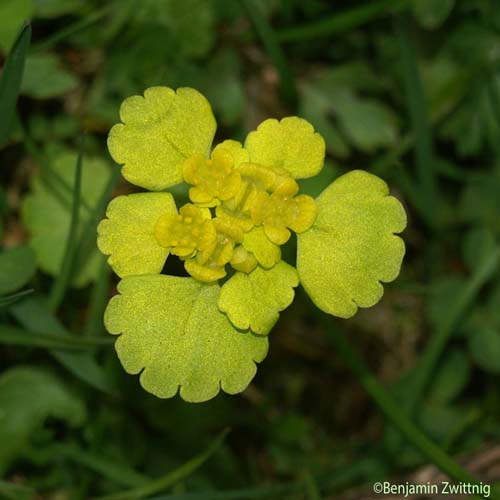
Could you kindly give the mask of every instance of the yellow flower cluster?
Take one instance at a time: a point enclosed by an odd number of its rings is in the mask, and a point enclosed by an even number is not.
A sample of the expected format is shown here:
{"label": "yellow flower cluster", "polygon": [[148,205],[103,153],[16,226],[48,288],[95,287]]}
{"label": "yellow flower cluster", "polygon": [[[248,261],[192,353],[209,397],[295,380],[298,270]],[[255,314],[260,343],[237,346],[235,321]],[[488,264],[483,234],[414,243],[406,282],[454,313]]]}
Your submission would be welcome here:
{"label": "yellow flower cluster", "polygon": [[[237,271],[249,273],[255,269],[259,260],[252,250],[252,238],[250,234],[261,226],[264,234],[259,237],[268,239],[267,245],[281,245],[287,242],[291,235],[290,230],[300,233],[310,228],[316,217],[316,206],[314,200],[306,195],[298,195],[299,185],[285,168],[264,166],[248,162],[236,163],[237,151],[232,142],[215,148],[209,160],[198,154],[185,160],[182,170],[184,181],[191,185],[189,195],[191,202],[181,207],[178,215],[163,215],[155,226],[155,236],[159,244],[185,261],[185,269],[195,279],[205,282],[217,281],[226,275],[225,265],[229,264]],[[250,236],[245,242],[246,233]]]}

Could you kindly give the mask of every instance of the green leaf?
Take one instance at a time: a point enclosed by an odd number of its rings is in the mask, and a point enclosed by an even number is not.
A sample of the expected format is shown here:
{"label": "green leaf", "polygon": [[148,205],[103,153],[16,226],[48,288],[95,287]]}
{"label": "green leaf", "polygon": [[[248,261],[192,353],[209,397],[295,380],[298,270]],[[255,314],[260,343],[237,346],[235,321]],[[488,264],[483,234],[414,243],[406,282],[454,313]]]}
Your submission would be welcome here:
{"label": "green leaf", "polygon": [[[500,42],[500,36],[496,35],[486,44],[479,44],[476,55],[485,55],[482,50],[486,51],[486,55],[493,54],[497,58],[493,61],[484,61],[485,68],[481,68],[476,60],[470,63],[472,67],[465,67],[469,79],[465,81],[467,92],[457,108],[443,124],[440,130],[440,135],[447,140],[451,139],[455,142],[458,153],[463,157],[480,154],[487,148],[493,151],[497,149],[497,138],[500,133],[500,112],[498,103],[500,94],[500,75],[487,68],[498,66],[500,59],[496,56]],[[458,64],[464,65],[464,61],[458,58]]]}
{"label": "green leaf", "polygon": [[69,14],[73,12],[84,4],[81,0],[33,0],[36,17],[43,18],[53,18]]}
{"label": "green leaf", "polygon": [[48,349],[68,349],[91,350],[97,347],[106,347],[111,343],[107,337],[99,336],[92,337],[86,336],[85,337],[79,336],[44,333],[39,332],[35,333],[18,328],[3,324],[0,324],[0,344],[23,346],[47,348]]}
{"label": "green leaf", "polygon": [[500,191],[500,175],[494,171],[492,172],[478,173],[466,184],[459,203],[458,210],[462,222],[472,223],[478,226],[483,226],[496,233],[500,232],[500,219],[498,215],[500,212],[500,198],[498,194]]}
{"label": "green leaf", "polygon": [[287,308],[293,300],[294,292],[293,288],[299,285],[297,270],[283,261],[268,270],[264,269],[259,266],[249,274],[238,272],[229,279],[222,287],[218,304],[220,310],[226,313],[233,324],[236,328],[244,330],[250,329],[254,332],[261,335],[267,335],[279,318],[279,312]]}
{"label": "green leaf", "polygon": [[431,399],[436,402],[444,403],[448,403],[460,394],[470,379],[471,369],[469,360],[462,350],[454,349],[447,353],[436,373],[432,382],[429,393]]}
{"label": "green leaf", "polygon": [[[114,388],[109,377],[102,367],[96,362],[94,353],[90,352],[81,352],[56,349],[51,349],[50,353],[56,359],[73,375],[91,386],[108,394],[114,394]],[[27,330],[36,334],[40,332],[53,334],[66,337],[73,337],[62,325],[57,318],[52,315],[44,304],[37,297],[30,297],[10,307],[9,311],[23,327]]]}
{"label": "green leaf", "polygon": [[0,253],[0,295],[6,294],[17,290],[25,285],[32,277],[36,270],[35,254],[32,249],[26,246],[19,246],[19,247],[8,249]]}
{"label": "green leaf", "polygon": [[390,146],[396,142],[398,130],[396,116],[392,110],[385,105],[373,99],[365,98],[360,98],[347,89],[342,91],[338,91],[331,96],[331,105],[339,117],[339,125],[341,129],[355,147],[363,151],[370,153],[382,146]]}
{"label": "green leaf", "polygon": [[395,279],[399,272],[405,249],[403,240],[394,234],[403,231],[406,225],[406,215],[398,199],[388,196],[389,190],[385,182],[373,175],[356,169],[340,177],[327,188],[317,199],[318,213],[317,220],[309,230],[298,235],[297,267],[301,283],[315,304],[324,311],[337,316],[348,318],[355,314],[358,307],[371,307],[381,299],[383,292],[382,282],[389,282]]}
{"label": "green leaf", "polygon": [[[17,99],[23,75],[26,54],[30,43],[31,35],[31,26],[25,25],[22,29],[11,50],[3,69],[0,80],[0,115],[2,118],[0,121],[0,145],[1,147],[8,137],[12,124],[15,113]],[[0,24],[4,19],[1,13],[2,8],[0,5]]]}
{"label": "green leaf", "polygon": [[5,296],[0,297],[0,310],[4,308],[6,308],[30,294],[34,292],[34,289],[30,289],[26,290]]}
{"label": "green leaf", "polygon": [[475,363],[486,372],[494,374],[500,374],[500,334],[497,330],[487,327],[483,327],[469,333],[468,342],[469,351]]}
{"label": "green leaf", "polygon": [[28,444],[30,437],[43,423],[49,417],[65,420],[70,426],[80,426],[86,418],[86,410],[79,398],[54,376],[38,368],[18,366],[2,374],[0,378],[0,407],[2,411],[0,415],[0,441],[2,445],[0,449],[0,474],[6,471],[10,464],[23,450]]}
{"label": "green leaf", "polygon": [[484,227],[476,227],[467,232],[463,241],[463,254],[464,260],[469,270],[475,271],[479,265],[483,262],[487,255],[491,254],[496,245],[496,238],[492,231]]}
{"label": "green leaf", "polygon": [[114,160],[123,165],[122,174],[130,182],[150,190],[162,190],[182,181],[182,165],[185,159],[196,154],[207,155],[215,133],[216,123],[209,103],[199,92],[190,88],[181,88],[176,91],[166,87],[151,87],[144,92],[144,96],[134,96],[126,98],[120,108],[120,117],[123,123],[117,124],[111,129],[108,139],[108,148]]}
{"label": "green leaf", "polygon": [[425,60],[420,63],[420,71],[424,88],[424,94],[426,98],[426,103],[431,120],[445,116],[453,110],[460,102],[468,90],[469,78],[470,74],[463,65],[456,61],[446,53],[440,53],[431,60]]}
{"label": "green leaf", "polygon": [[81,198],[82,172],[82,163],[84,151],[84,137],[82,136],[80,140],[78,155],[76,161],[74,180],[72,184],[72,200],[70,226],[65,241],[63,258],[58,272],[52,285],[49,298],[49,307],[52,311],[56,311],[63,300],[69,285],[72,281],[73,275],[76,270],[76,256],[78,245],[77,237],[80,227]]}
{"label": "green leaf", "polygon": [[240,73],[240,57],[236,51],[228,49],[223,49],[218,52],[211,58],[210,63],[202,73],[202,80],[200,83],[200,89],[204,90],[208,99],[212,104],[217,116],[221,117],[222,122],[228,125],[236,124],[241,118],[244,112],[245,96]]}
{"label": "green leaf", "polygon": [[442,441],[448,437],[450,433],[462,423],[466,412],[463,408],[453,405],[431,404],[423,404],[419,417],[419,424],[429,437],[437,441]]}
{"label": "green leaf", "polygon": [[341,134],[336,123],[331,118],[333,112],[330,101],[329,94],[324,93],[313,84],[305,84],[302,91],[299,108],[299,115],[308,120],[323,137],[324,137],[327,151],[339,158],[344,158],[348,157],[351,151],[347,140]]}
{"label": "green leaf", "polygon": [[396,116],[392,110],[378,99],[366,96],[366,94],[378,93],[383,87],[383,80],[377,77],[365,63],[355,62],[319,72],[302,87],[300,107],[300,115],[308,119],[325,139],[328,151],[336,157],[344,158],[350,155],[352,146],[366,152],[372,152],[380,147],[394,145],[398,135],[398,125]]}
{"label": "green leaf", "polygon": [[[66,203],[50,188],[46,184],[40,174],[35,174],[32,179],[31,193],[22,201],[22,219],[31,235],[30,245],[35,251],[39,267],[44,271],[56,276],[60,271],[66,245],[67,237],[71,222],[71,206]],[[86,158],[82,168],[82,187],[81,192],[82,204],[92,207],[96,204],[110,176],[108,165],[98,158]],[[69,186],[73,185],[76,166],[76,154],[71,152],[64,152],[57,155],[52,162],[51,166],[54,172],[62,178]],[[98,268],[98,254],[95,249],[86,262],[78,271],[72,279],[72,285],[78,287],[84,286],[95,278]],[[79,228],[85,227],[90,213],[84,207],[80,205]]]}
{"label": "green leaf", "polygon": [[219,433],[207,448],[184,464],[163,476],[133,489],[96,498],[95,500],[135,500],[147,497],[173,486],[189,476],[209,459],[222,445],[229,431],[228,428]]}
{"label": "green leaf", "polygon": [[192,279],[161,275],[125,277],[118,285],[119,295],[112,298],[105,313],[105,324],[110,333],[120,335],[115,345],[119,357],[126,371],[132,374],[141,372],[140,381],[144,389],[159,397],[166,398],[173,397],[180,388],[180,396],[188,402],[201,402],[215,397],[220,389],[230,394],[238,393],[244,390],[256,374],[256,364],[265,358],[268,348],[267,338],[254,336],[251,332],[242,332],[235,329],[225,314],[220,312],[217,305],[221,288],[217,285],[207,285]]}
{"label": "green leaf", "polygon": [[0,480],[0,497],[3,500],[31,500],[36,497],[36,492],[31,488],[27,486],[18,484],[11,482]]}
{"label": "green leaf", "polygon": [[455,4],[455,0],[413,0],[413,12],[419,22],[423,27],[431,30],[439,28],[446,20],[450,14]]}
{"label": "green leaf", "polygon": [[0,3],[0,50],[6,51],[9,50],[17,35],[19,28],[23,22],[31,18],[33,11],[33,7],[32,0],[2,0]]}
{"label": "green leaf", "polygon": [[78,81],[72,74],[64,70],[60,65],[58,58],[52,53],[31,55],[26,59],[25,72],[21,88],[21,93],[37,99],[45,99],[61,95],[75,87]]}
{"label": "green leaf", "polygon": [[214,42],[215,34],[215,18],[211,0],[184,0],[180,2],[176,0],[144,0],[135,14],[138,22],[162,24],[162,28],[166,27],[177,43],[176,49],[181,57],[195,58],[205,55],[211,48]]}

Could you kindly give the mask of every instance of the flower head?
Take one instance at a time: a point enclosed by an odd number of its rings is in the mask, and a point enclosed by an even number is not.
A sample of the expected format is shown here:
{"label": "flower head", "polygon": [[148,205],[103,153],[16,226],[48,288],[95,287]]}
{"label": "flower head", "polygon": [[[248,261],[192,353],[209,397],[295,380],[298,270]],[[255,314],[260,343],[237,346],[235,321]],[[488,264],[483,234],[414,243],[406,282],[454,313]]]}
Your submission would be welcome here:
{"label": "flower head", "polygon": [[[98,245],[122,280],[118,286],[119,294],[110,300],[104,319],[110,333],[120,335],[115,346],[124,367],[130,373],[141,373],[142,387],[160,397],[171,397],[178,391],[186,401],[204,401],[216,395],[220,388],[231,394],[243,391],[256,373],[256,362],[263,361],[268,349],[267,336],[282,311],[293,301],[294,289],[300,281],[318,308],[341,317],[351,317],[359,307],[370,307],[382,297],[382,283],[396,278],[404,252],[404,242],[394,234],[403,231],[407,220],[401,204],[389,195],[385,182],[364,171],[352,171],[331,183],[316,200],[299,192],[298,179],[314,176],[322,169],[325,151],[324,141],[308,122],[298,117],[266,120],[247,137],[244,145],[228,139],[210,151],[216,125],[208,101],[194,89],[154,87],[124,101],[120,110],[121,123],[112,127],[107,144],[127,180],[152,192],[117,197],[111,202],[98,230]],[[297,269],[282,261],[280,248],[296,232],[298,237]],[[160,274],[170,253],[183,261],[188,277],[182,278]],[[163,190],[181,182],[189,184],[189,203],[177,208],[172,195]]]}

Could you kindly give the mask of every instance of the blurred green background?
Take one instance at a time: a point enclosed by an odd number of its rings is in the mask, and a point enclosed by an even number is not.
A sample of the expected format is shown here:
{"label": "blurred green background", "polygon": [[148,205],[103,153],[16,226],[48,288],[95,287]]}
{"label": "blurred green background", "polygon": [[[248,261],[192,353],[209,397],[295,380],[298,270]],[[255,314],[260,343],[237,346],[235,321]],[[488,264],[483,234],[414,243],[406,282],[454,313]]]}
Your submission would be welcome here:
{"label": "blurred green background", "polygon": [[[439,452],[455,458],[479,479],[492,484],[500,481],[500,100],[500,3],[496,0],[112,0],[0,0],[0,284],[0,498],[53,500],[171,498],[371,499],[373,481],[440,481]],[[218,122],[217,139],[242,139],[264,119],[297,114],[309,120],[327,141],[327,160],[322,175],[302,183],[302,191],[315,196],[339,174],[360,167],[383,177],[408,211],[409,223],[404,235],[408,250],[399,280],[387,286],[382,302],[347,321],[324,318],[301,291],[271,333],[269,354],[250,387],[240,396],[221,395],[202,405],[154,398],[122,370],[102,322],[102,312],[117,283],[95,246],[95,229],[110,198],[136,189],[122,180],[105,147],[107,132],[117,120],[120,102],[152,85],[193,86],[209,98]],[[75,204],[73,182],[79,154],[83,171],[81,198]],[[284,250],[290,263],[295,262],[293,241]],[[410,422],[416,423],[417,436],[400,429]],[[438,445],[426,449],[424,435]],[[94,162],[91,176],[84,168]]]}

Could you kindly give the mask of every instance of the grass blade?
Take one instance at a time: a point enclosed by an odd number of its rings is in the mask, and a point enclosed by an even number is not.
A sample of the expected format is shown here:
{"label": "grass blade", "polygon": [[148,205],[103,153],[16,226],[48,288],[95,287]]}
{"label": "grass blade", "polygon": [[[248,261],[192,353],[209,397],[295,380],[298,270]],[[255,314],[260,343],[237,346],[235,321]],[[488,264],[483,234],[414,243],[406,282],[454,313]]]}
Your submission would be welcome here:
{"label": "grass blade", "polygon": [[417,171],[417,179],[421,201],[425,211],[420,210],[422,216],[429,227],[436,228],[437,186],[435,172],[435,160],[431,130],[426,110],[427,106],[418,69],[416,54],[413,46],[409,38],[408,31],[400,18],[396,23],[396,28],[400,49],[400,58],[403,74],[405,91],[410,118],[416,139],[415,156]]}
{"label": "grass blade", "polygon": [[95,246],[97,227],[104,214],[107,205],[120,177],[120,168],[113,168],[110,177],[97,202],[91,210],[86,223],[83,229],[77,249],[77,253],[75,259],[75,268],[82,268],[95,248]]}
{"label": "grass blade", "polygon": [[29,290],[24,290],[13,294],[1,297],[0,298],[0,309],[7,307],[13,304],[22,298],[27,296],[35,291],[34,289],[27,289]]}
{"label": "grass blade", "polygon": [[329,36],[355,29],[371,21],[388,13],[400,11],[410,7],[412,3],[411,0],[379,0],[375,1],[367,2],[365,4],[344,12],[337,13],[320,21],[282,30],[277,33],[277,37],[280,42],[284,42],[299,41]]}
{"label": "grass blade", "polygon": [[226,429],[219,434],[205,450],[178,468],[164,476],[137,488],[126,491],[100,497],[93,500],[137,500],[154,494],[173,486],[190,475],[203,464],[220,448],[230,430]]}
{"label": "grass blade", "polygon": [[81,190],[83,150],[84,152],[83,144],[84,140],[82,136],[80,141],[80,145],[76,164],[73,197],[71,221],[66,243],[65,251],[60,271],[53,285],[49,301],[50,309],[54,311],[58,308],[64,297],[66,291],[71,281],[78,245],[77,244],[77,238],[79,222]]}
{"label": "grass blade", "polygon": [[297,93],[294,81],[289,69],[285,56],[273,30],[262,13],[259,3],[254,0],[240,0],[252,22],[258,35],[262,41],[266,50],[273,62],[279,75],[281,88],[284,98],[290,106],[295,106],[297,99]]}
{"label": "grass blade", "polygon": [[[405,439],[445,474],[455,481],[473,484],[479,484],[478,480],[456,462],[441,448],[433,442],[411,421],[407,415],[398,405],[394,399],[370,371],[359,356],[350,345],[345,335],[335,328],[331,320],[322,313],[322,320],[329,338],[344,361],[355,375],[360,383],[388,420],[402,435]],[[492,494],[491,498],[500,498]]]}
{"label": "grass blade", "polygon": [[4,66],[0,81],[0,147],[6,142],[11,129],[15,114],[16,104],[19,93],[23,75],[26,56],[30,42],[32,30],[30,24],[25,24],[22,28],[17,38],[14,43]]}
{"label": "grass blade", "polygon": [[45,333],[34,333],[15,327],[9,326],[4,324],[0,324],[0,344],[55,349],[93,349],[97,347],[105,347],[113,344],[114,339],[103,337],[89,337],[63,336],[55,334]]}
{"label": "grass blade", "polygon": [[124,487],[138,487],[150,481],[148,477],[135,471],[125,464],[117,462],[115,458],[104,458],[101,453],[94,453],[81,449],[75,445],[67,444],[63,444],[57,448],[57,456],[61,455],[98,473],[107,478]]}
{"label": "grass blade", "polygon": [[422,398],[430,382],[436,366],[456,326],[487,281],[494,277],[500,261],[500,247],[496,247],[486,256],[475,272],[462,289],[458,292],[452,307],[448,309],[444,315],[444,319],[432,336],[426,350],[413,370],[408,381],[412,389],[406,392],[404,404],[405,409],[411,414],[413,410],[419,407]]}
{"label": "grass blade", "polygon": [[37,52],[49,49],[61,41],[99,21],[109,13],[112,11],[113,5],[109,4],[101,8],[67,26],[54,34],[45,40],[32,46],[32,52]]}
{"label": "grass blade", "polygon": [[[52,169],[49,158],[42,152],[28,132],[24,124],[18,119],[19,127],[22,133],[23,143],[27,153],[30,154],[39,165],[41,170],[42,179],[45,185],[64,206],[68,208],[72,206],[72,196],[73,190],[70,184],[56,172]],[[80,199],[81,207],[85,210],[90,212],[90,208],[84,199]]]}
{"label": "grass blade", "polygon": [[[50,349],[50,354],[70,372],[76,377],[84,382],[97,389],[110,395],[114,395],[116,390],[107,373],[99,366],[94,358],[94,352],[84,352],[55,349]],[[40,332],[50,332],[62,336],[70,337],[72,336],[54,316],[49,311],[44,303],[38,297],[30,297],[15,304],[9,310],[10,314],[27,330],[36,334]]]}

